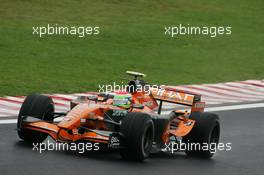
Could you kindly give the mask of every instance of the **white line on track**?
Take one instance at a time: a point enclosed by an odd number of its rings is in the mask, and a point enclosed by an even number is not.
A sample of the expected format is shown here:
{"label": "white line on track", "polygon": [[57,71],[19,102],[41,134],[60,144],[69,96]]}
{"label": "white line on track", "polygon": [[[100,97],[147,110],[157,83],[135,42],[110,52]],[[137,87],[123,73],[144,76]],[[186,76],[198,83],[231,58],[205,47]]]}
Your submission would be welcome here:
{"label": "white line on track", "polygon": [[[213,107],[209,107],[204,110],[207,112],[224,111],[236,110],[245,109],[259,108],[264,107],[264,103],[256,103],[252,104],[247,104],[235,105],[225,106]],[[0,120],[0,124],[12,124],[17,122],[17,119],[3,119],[5,120]],[[167,112],[163,112],[162,114],[167,114],[171,112],[169,111],[165,111]],[[58,118],[58,119],[55,120],[58,121],[62,120],[62,118]]]}
{"label": "white line on track", "polygon": [[10,124],[17,123],[17,119],[7,119],[3,120],[0,120],[0,124]]}
{"label": "white line on track", "polygon": [[246,104],[236,105],[226,106],[214,107],[210,107],[205,109],[206,112],[223,111],[237,110],[244,109],[259,108],[264,107],[264,103],[256,103],[252,104]]}

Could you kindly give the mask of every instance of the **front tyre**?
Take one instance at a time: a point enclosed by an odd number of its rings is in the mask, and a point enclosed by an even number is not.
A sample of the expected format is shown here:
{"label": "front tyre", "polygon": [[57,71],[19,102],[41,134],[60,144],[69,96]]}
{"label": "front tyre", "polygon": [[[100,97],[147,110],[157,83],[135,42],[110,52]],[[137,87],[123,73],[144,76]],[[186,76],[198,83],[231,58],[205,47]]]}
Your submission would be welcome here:
{"label": "front tyre", "polygon": [[23,140],[29,143],[39,143],[43,141],[47,138],[48,134],[35,131],[31,130],[25,129],[22,127],[23,123],[23,117],[28,117],[26,116],[34,117],[41,120],[49,122],[53,122],[54,104],[51,98],[43,95],[36,94],[32,94],[32,95],[27,96],[22,105],[18,116],[17,124],[17,128],[18,136]]}
{"label": "front tyre", "polygon": [[148,114],[143,113],[131,112],[132,113],[128,113],[126,117],[122,120],[122,125],[121,123],[120,131],[123,136],[123,138],[121,141],[121,145],[125,147],[120,151],[122,158],[127,160],[142,161],[148,157],[150,153],[152,147],[154,135],[154,126],[153,122],[151,118]]}

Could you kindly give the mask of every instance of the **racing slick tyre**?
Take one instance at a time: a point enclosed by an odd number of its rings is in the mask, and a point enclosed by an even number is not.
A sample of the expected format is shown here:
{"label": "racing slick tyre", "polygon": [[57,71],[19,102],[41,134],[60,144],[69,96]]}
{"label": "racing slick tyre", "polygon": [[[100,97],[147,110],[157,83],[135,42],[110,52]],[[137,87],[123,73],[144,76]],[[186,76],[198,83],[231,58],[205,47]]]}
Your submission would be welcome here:
{"label": "racing slick tyre", "polygon": [[49,97],[37,94],[33,94],[28,96],[27,96],[22,105],[18,116],[17,124],[17,128],[18,136],[23,140],[30,143],[39,143],[43,141],[47,138],[48,134],[44,133],[41,133],[36,131],[24,129],[22,128],[23,118],[28,116],[36,118],[44,121],[53,122],[54,105],[53,100]]}
{"label": "racing slick tyre", "polygon": [[125,147],[120,151],[120,152],[123,159],[137,161],[142,161],[148,157],[150,153],[152,147],[154,136],[154,126],[153,121],[149,115],[144,113],[130,112],[122,119],[122,123],[120,129],[121,135],[122,133],[123,138],[121,141],[121,145]]}
{"label": "racing slick tyre", "polygon": [[204,158],[209,158],[213,156],[213,155],[216,151],[218,142],[219,142],[220,133],[220,129],[219,118],[216,114],[204,112],[204,113],[200,112],[196,112],[192,114],[191,114],[189,118],[196,121],[193,128],[190,133],[183,137],[182,140],[183,143],[187,144],[188,148],[185,152],[189,156],[199,157]]}

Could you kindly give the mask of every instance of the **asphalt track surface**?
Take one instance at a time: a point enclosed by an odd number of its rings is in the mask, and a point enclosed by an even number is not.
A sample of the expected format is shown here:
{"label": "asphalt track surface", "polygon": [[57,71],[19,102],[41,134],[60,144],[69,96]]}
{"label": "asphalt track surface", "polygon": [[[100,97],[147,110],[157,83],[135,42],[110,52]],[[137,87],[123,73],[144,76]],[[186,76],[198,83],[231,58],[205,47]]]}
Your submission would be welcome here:
{"label": "asphalt track surface", "polygon": [[4,124],[0,125],[0,175],[18,175],[59,174],[67,175],[70,174],[88,174],[99,175],[103,174],[118,175],[142,174],[147,175],[180,174],[193,174],[197,175],[214,174],[224,175],[235,174],[263,174],[264,150],[264,108],[257,108],[253,109],[249,109],[215,112],[220,115],[221,123],[221,142],[232,142],[232,151],[220,151],[211,159],[207,160],[187,157],[184,153],[177,153],[173,155],[163,153],[153,154],[147,161],[139,163],[123,161],[117,152],[104,151],[98,152],[91,152],[84,154],[80,154],[72,152],[54,151],[47,151],[41,154],[32,150],[32,145],[28,145],[19,139],[15,130],[15,124]]}

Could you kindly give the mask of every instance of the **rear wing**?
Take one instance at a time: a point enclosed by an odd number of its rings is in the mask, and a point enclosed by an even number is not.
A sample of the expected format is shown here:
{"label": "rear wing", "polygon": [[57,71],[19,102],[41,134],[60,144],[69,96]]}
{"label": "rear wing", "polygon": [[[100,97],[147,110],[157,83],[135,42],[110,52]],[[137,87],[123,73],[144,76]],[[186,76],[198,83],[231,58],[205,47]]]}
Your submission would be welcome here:
{"label": "rear wing", "polygon": [[161,112],[162,104],[163,101],[167,102],[172,103],[183,105],[190,106],[192,107],[192,111],[203,111],[205,106],[205,102],[201,102],[201,95],[192,92],[180,90],[174,88],[163,86],[164,87],[156,88],[151,88],[151,94],[155,100],[159,100],[160,102],[158,113],[160,113]]}

